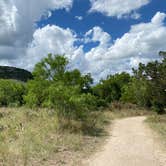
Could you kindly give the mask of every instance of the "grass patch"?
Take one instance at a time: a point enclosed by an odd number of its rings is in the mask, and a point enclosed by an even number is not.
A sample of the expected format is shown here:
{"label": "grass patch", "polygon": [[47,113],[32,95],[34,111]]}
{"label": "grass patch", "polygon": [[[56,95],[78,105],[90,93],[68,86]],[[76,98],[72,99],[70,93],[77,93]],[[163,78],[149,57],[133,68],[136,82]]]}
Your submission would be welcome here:
{"label": "grass patch", "polygon": [[102,110],[91,112],[87,118],[83,121],[74,120],[70,119],[60,118],[59,119],[54,110],[42,109],[34,110],[23,108],[1,108],[0,111],[0,165],[10,166],[25,165],[23,166],[36,165],[40,165],[44,166],[53,165],[59,166],[64,165],[68,166],[69,165],[73,166],[81,164],[81,159],[93,154],[98,148],[102,146],[104,142],[108,135],[107,128],[112,120],[119,118],[149,114],[149,111],[144,110],[140,110],[139,108],[125,106],[123,107],[113,105],[106,110]]}
{"label": "grass patch", "polygon": [[156,131],[161,136],[161,140],[162,139],[165,146],[166,148],[166,114],[164,115],[160,115],[154,114],[156,115],[149,116],[147,120],[146,121],[150,126],[150,127]]}
{"label": "grass patch", "polygon": [[130,117],[137,116],[152,115],[153,113],[153,112],[144,108],[140,107],[139,107],[136,105],[128,103],[114,102],[106,109],[109,111],[110,111],[110,115],[111,119],[121,118]]}
{"label": "grass patch", "polygon": [[0,111],[0,165],[11,166],[22,165],[26,166],[33,165],[54,165],[58,166],[63,165],[73,165],[77,162],[80,163],[80,159],[84,156],[89,155],[97,147],[96,145],[102,141],[102,140],[107,134],[105,131],[105,127],[110,121],[107,112],[92,112],[90,116],[84,122],[71,120],[59,119],[58,118],[54,111],[45,109],[40,110],[32,110],[24,108],[1,108]]}

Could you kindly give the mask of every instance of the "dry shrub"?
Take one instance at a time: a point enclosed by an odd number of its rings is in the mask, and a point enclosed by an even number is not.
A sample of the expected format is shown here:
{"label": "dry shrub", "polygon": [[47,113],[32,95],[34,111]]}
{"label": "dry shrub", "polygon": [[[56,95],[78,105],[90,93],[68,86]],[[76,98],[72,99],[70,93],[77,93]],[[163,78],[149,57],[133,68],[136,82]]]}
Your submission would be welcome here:
{"label": "dry shrub", "polygon": [[138,107],[138,106],[134,104],[130,103],[124,103],[117,101],[115,101],[111,103],[110,108],[112,111],[117,110],[131,109],[133,110],[133,109],[137,110],[135,109],[141,109],[139,108]]}

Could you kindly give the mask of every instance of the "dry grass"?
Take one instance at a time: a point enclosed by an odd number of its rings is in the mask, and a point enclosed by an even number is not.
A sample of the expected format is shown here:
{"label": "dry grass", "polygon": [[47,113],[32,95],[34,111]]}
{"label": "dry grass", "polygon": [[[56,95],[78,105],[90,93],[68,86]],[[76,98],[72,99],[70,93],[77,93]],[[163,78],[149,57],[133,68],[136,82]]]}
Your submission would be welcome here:
{"label": "dry grass", "polygon": [[163,142],[166,148],[166,114],[164,115],[160,115],[154,114],[156,115],[149,116],[147,120],[146,120],[152,129],[154,129],[158,134],[159,132],[160,137]]}
{"label": "dry grass", "polygon": [[152,115],[153,113],[152,111],[142,108],[132,104],[124,104],[120,102],[115,102],[111,104],[107,109],[107,110],[111,112],[110,115],[111,113],[110,117],[111,115],[112,119],[119,118],[123,118],[128,117],[137,116]]}
{"label": "dry grass", "polygon": [[88,155],[92,153],[96,148],[98,144],[100,144],[107,134],[104,129],[105,125],[109,123],[109,119],[106,113],[96,112],[91,114],[85,123],[71,120],[72,121],[67,121],[63,119],[58,119],[54,111],[48,110],[36,110],[36,111],[24,108],[11,109],[9,108],[1,108],[0,111],[0,165],[9,166],[26,166],[33,165],[38,166],[43,165],[47,166],[54,165],[58,166],[65,165],[70,166],[80,164],[82,156],[86,157]]}
{"label": "dry grass", "polygon": [[48,166],[53,165],[60,166],[64,165],[68,166],[72,166],[81,165],[81,159],[93,154],[103,143],[108,136],[107,127],[112,120],[116,118],[121,118],[131,116],[145,115],[150,114],[149,111],[141,110],[130,105],[123,106],[116,103],[106,110],[102,110],[91,113],[89,117],[83,122],[63,119],[64,118],[59,119],[53,110],[32,110],[24,108],[1,108],[0,111],[0,165],[9,166]]}

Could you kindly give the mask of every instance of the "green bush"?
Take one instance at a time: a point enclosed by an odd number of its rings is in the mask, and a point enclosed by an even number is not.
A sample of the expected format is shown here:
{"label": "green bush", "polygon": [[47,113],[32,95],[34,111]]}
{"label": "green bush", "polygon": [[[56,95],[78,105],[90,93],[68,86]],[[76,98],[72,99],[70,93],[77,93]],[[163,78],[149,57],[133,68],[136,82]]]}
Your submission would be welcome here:
{"label": "green bush", "polygon": [[71,119],[78,119],[82,120],[85,119],[88,114],[89,110],[93,110],[97,109],[97,102],[96,97],[91,94],[87,93],[81,93],[81,90],[79,86],[68,86],[64,85],[64,83],[60,81],[58,82],[54,81],[40,80],[32,80],[27,83],[27,93],[24,97],[25,102],[27,106],[32,107],[43,107],[53,109],[55,110],[59,117],[65,117]]}
{"label": "green bush", "polygon": [[27,93],[24,98],[25,103],[30,107],[44,107],[54,109],[58,115],[58,116],[65,117],[69,119],[79,119],[83,120],[88,115],[88,111],[96,109],[96,97],[89,93],[91,90],[90,84],[91,85],[93,81],[90,74],[82,75],[80,71],[76,69],[72,71],[66,71],[68,60],[63,56],[50,54],[40,62],[36,64],[33,72],[34,80],[29,81],[27,84]]}
{"label": "green bush", "polygon": [[19,106],[23,104],[23,96],[25,93],[25,87],[23,83],[16,81],[12,80],[8,80],[0,79],[0,106]]}
{"label": "green bush", "polygon": [[151,97],[150,90],[149,92],[149,87],[147,81],[143,80],[140,80],[133,78],[131,82],[123,88],[122,93],[121,101],[134,104],[137,104],[138,106],[147,107],[151,106],[151,100],[150,102]]}
{"label": "green bush", "polygon": [[40,107],[44,104],[43,103],[46,99],[48,95],[47,92],[47,88],[49,87],[50,83],[49,81],[45,80],[32,80],[28,82],[26,86],[26,90],[27,90],[26,94],[24,96],[24,100],[27,106],[32,107],[30,108],[35,107]]}
{"label": "green bush", "polygon": [[[129,83],[130,79],[131,79],[129,74],[124,72],[121,72],[123,73],[108,76],[106,80],[101,80],[97,85],[93,87],[93,94],[103,100],[105,100],[105,102],[110,103],[114,101],[119,101],[120,97],[121,99],[122,91],[123,87]],[[104,105],[104,102],[103,103]]]}
{"label": "green bush", "polygon": [[83,119],[86,115],[88,111],[94,109],[94,108],[96,105],[96,98],[92,95],[88,93],[86,94],[81,94],[80,92],[80,88],[76,86],[66,86],[61,83],[54,83],[47,89],[48,97],[43,104],[43,106],[51,108],[53,108],[58,111],[58,115],[61,116],[66,117],[79,119]]}

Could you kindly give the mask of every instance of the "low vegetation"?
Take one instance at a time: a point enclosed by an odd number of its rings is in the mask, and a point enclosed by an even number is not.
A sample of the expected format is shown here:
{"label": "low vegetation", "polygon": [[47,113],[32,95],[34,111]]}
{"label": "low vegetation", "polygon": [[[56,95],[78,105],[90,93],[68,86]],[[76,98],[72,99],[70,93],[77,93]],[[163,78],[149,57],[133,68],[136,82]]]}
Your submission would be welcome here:
{"label": "low vegetation", "polygon": [[12,80],[6,80],[0,79],[0,106],[20,106],[24,104],[23,97],[23,96],[25,93],[25,85],[22,83]]}
{"label": "low vegetation", "polygon": [[149,116],[147,120],[148,123],[152,128],[153,129],[158,133],[159,133],[161,138],[163,141],[163,142],[165,145],[166,147],[166,115],[160,115],[154,114],[156,115]]}
{"label": "low vegetation", "polygon": [[138,105],[132,104],[127,103],[125,104],[121,102],[113,102],[106,110],[110,112],[111,119],[122,118],[128,117],[141,116],[149,116],[154,114],[153,112],[145,108],[137,106]]}
{"label": "low vegetation", "polygon": [[[16,109],[12,108],[1,108],[0,115],[0,165],[10,166],[13,165],[48,165],[52,164],[61,165],[71,165],[80,160],[80,156],[87,154],[93,151],[95,147],[101,141],[98,136],[106,136],[104,129],[105,125],[110,122],[109,121],[105,114],[97,113],[88,118],[87,124],[83,124],[80,122],[72,120],[70,122],[65,119],[59,119],[53,110],[42,109],[38,110],[34,110],[23,108]],[[94,126],[89,126],[92,122]]]}

